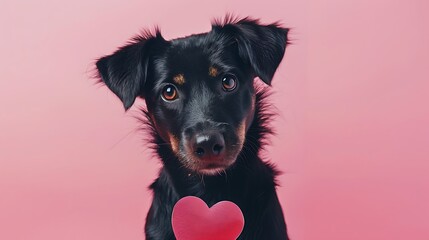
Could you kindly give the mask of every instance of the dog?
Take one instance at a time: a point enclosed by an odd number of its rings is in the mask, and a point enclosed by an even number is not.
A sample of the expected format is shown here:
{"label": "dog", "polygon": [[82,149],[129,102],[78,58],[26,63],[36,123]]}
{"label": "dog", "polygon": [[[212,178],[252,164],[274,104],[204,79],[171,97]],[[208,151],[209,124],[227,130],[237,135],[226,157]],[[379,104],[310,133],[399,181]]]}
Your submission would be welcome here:
{"label": "dog", "polygon": [[[269,125],[269,121],[273,115],[266,100],[268,87],[260,85],[271,85],[273,77],[283,58],[288,41],[288,28],[282,27],[279,23],[261,24],[258,19],[227,16],[224,20],[213,20],[211,31],[166,41],[156,27],[154,32],[145,31],[112,54],[99,58],[96,62],[96,67],[99,78],[123,103],[125,110],[129,109],[138,97],[143,98],[146,103],[144,114],[154,148],[163,164],[158,177],[149,187],[153,192],[153,201],[146,219],[145,232],[147,240],[166,240],[175,239],[171,223],[172,210],[176,202],[183,197],[191,195],[201,198],[210,206],[222,200],[232,201],[239,206],[243,213],[245,221],[244,229],[238,239],[262,240],[260,239],[279,240],[289,239],[283,213],[276,191],[276,177],[279,173],[273,165],[262,160],[258,154],[266,143],[266,136],[273,132]],[[257,77],[264,83],[255,82]]]}

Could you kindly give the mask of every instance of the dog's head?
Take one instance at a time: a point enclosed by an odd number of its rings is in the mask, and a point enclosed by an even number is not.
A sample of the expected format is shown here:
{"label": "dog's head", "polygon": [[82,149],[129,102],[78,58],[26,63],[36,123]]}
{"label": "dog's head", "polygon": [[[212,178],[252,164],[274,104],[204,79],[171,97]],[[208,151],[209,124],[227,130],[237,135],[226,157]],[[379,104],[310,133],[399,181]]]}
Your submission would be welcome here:
{"label": "dog's head", "polygon": [[223,23],[214,23],[210,32],[167,41],[161,35],[157,29],[155,34],[146,33],[142,36],[134,38],[132,42],[113,53],[98,60],[96,65],[102,80],[123,102],[125,109],[130,108],[138,96],[145,99],[150,118],[160,138],[166,143],[170,144],[172,150],[183,166],[190,170],[204,174],[214,174],[231,166],[235,161],[243,146],[246,133],[254,118],[255,92],[253,85],[254,78],[258,77],[264,82],[269,85],[277,68],[283,57],[287,43],[288,29],[281,27],[277,24],[263,25],[254,20],[246,18],[238,21],[227,21]]}

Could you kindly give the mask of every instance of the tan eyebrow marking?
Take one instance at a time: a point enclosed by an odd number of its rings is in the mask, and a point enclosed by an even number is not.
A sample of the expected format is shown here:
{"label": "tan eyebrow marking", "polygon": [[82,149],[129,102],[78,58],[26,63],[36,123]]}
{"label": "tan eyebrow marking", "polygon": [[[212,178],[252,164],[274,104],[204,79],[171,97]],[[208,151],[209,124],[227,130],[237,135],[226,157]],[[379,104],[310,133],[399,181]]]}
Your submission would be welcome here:
{"label": "tan eyebrow marking", "polygon": [[218,69],[212,66],[210,67],[209,68],[209,72],[208,72],[211,77],[216,77],[218,74]]}
{"label": "tan eyebrow marking", "polygon": [[178,74],[173,77],[174,82],[180,85],[183,85],[185,83],[185,79],[184,74]]}

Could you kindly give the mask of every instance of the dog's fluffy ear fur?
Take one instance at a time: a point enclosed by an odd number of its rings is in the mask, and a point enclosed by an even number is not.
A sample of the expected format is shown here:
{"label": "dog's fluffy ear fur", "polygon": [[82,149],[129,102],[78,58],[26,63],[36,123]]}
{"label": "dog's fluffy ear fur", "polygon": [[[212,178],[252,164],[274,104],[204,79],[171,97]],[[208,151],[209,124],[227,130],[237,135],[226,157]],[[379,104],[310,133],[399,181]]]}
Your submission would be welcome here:
{"label": "dog's fluffy ear fur", "polygon": [[95,63],[101,80],[106,84],[108,88],[120,98],[123,103],[125,109],[127,110],[131,107],[138,96],[144,97],[143,94],[143,89],[148,76],[148,66],[154,52],[159,49],[160,45],[166,42],[161,35],[157,28],[155,35],[145,31],[141,36],[134,37],[127,45],[120,48],[112,54],[101,58]]}
{"label": "dog's fluffy ear fur", "polygon": [[247,18],[238,20],[231,16],[227,16],[223,22],[215,20],[211,27],[213,31],[228,35],[237,41],[240,57],[252,67],[255,74],[257,76],[267,84],[270,85],[275,72],[283,58],[288,41],[288,35],[289,29],[281,27],[278,23],[275,23],[267,25],[260,24],[258,20]]}

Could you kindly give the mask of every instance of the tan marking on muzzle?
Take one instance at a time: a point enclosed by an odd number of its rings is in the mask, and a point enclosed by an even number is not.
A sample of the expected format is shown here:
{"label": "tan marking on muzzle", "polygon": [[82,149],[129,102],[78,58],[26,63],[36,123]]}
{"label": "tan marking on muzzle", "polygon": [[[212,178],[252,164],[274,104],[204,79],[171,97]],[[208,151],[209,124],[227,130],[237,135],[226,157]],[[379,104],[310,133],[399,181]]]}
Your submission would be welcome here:
{"label": "tan marking on muzzle", "polygon": [[173,79],[174,82],[180,85],[183,85],[185,83],[185,79],[184,74],[178,74],[174,76]]}
{"label": "tan marking on muzzle", "polygon": [[218,69],[212,66],[210,67],[209,68],[209,75],[212,77],[216,77],[218,74]]}
{"label": "tan marking on muzzle", "polygon": [[245,140],[246,134],[246,120],[244,119],[239,125],[237,129],[237,134],[239,138],[240,144],[243,145]]}
{"label": "tan marking on muzzle", "polygon": [[179,149],[179,139],[175,136],[169,133],[168,134],[171,146],[172,149],[174,153],[178,153]]}

